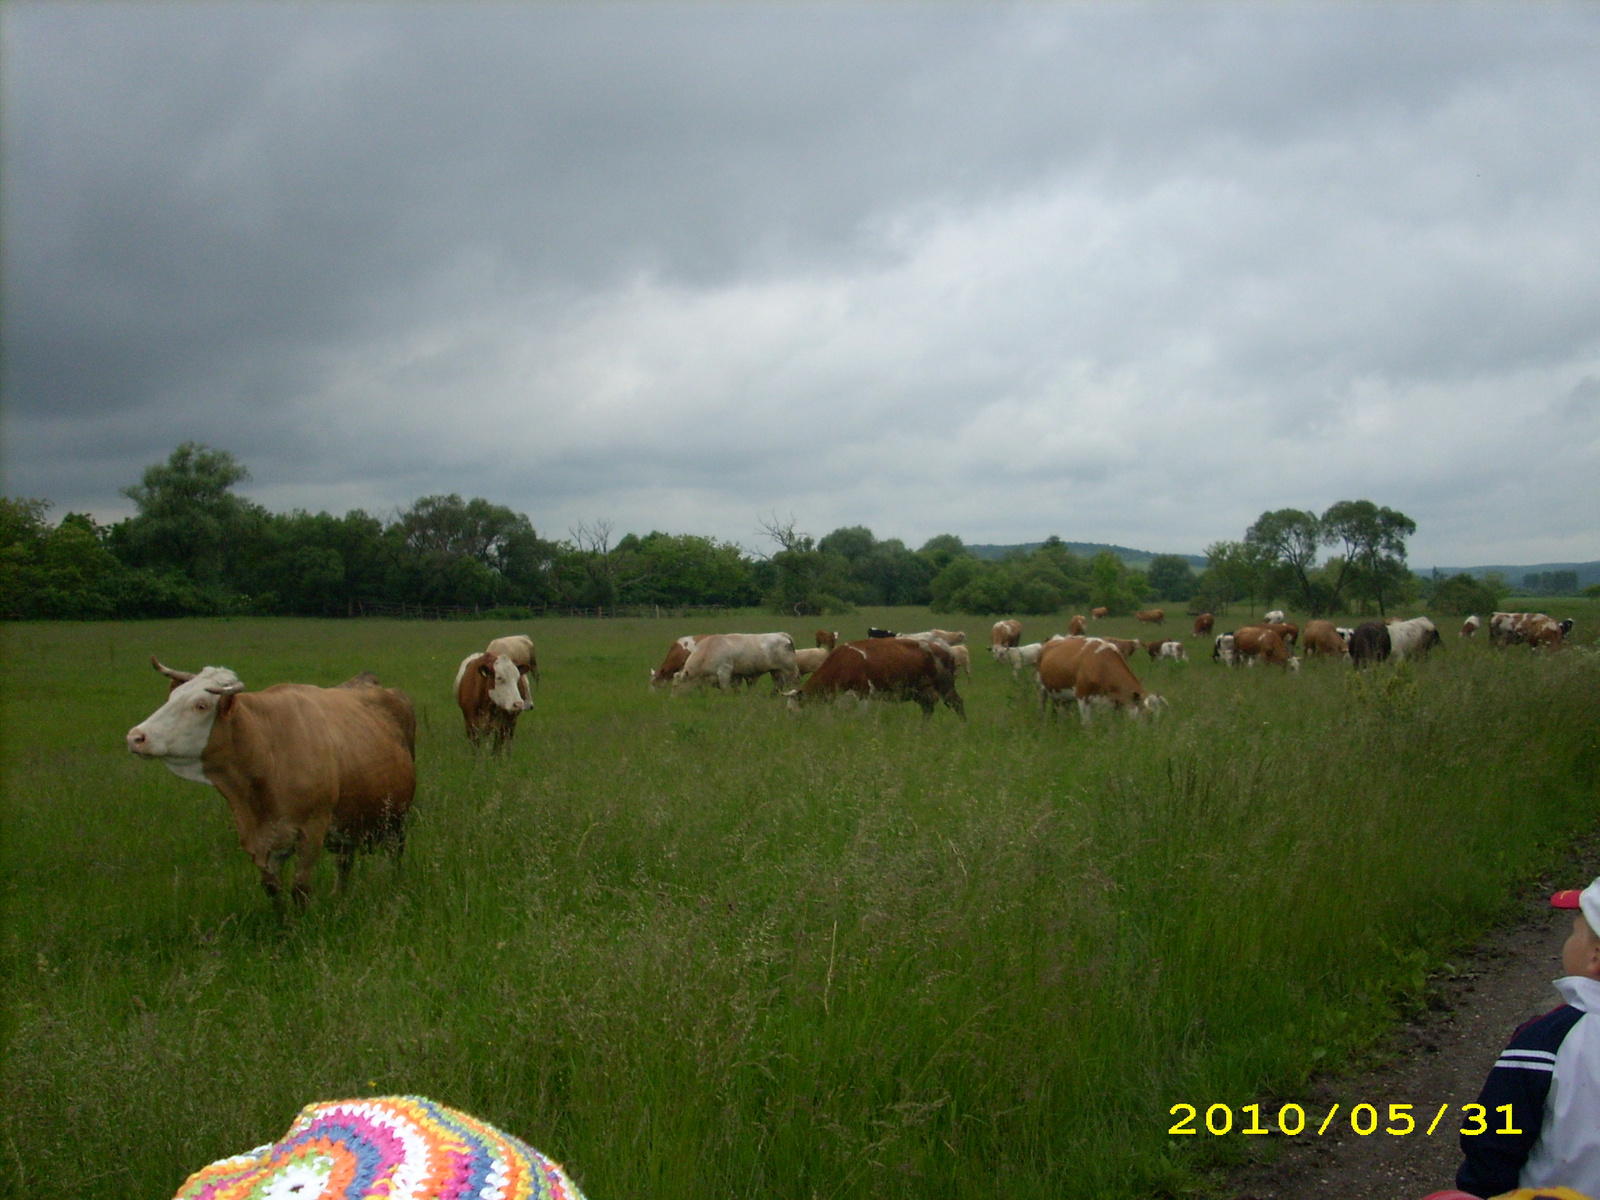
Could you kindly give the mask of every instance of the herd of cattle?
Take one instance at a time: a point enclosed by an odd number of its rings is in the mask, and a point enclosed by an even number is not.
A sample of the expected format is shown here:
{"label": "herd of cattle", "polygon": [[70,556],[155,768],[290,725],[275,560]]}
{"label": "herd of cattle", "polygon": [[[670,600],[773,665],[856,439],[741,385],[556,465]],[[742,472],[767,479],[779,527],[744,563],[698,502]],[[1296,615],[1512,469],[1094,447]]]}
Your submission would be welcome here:
{"label": "herd of cattle", "polygon": [[[279,898],[289,857],[298,858],[290,896],[303,906],[314,868],[324,848],[336,855],[338,887],[343,888],[357,850],[384,847],[398,858],[404,847],[404,821],[415,794],[415,711],[409,696],[364,672],[333,688],[283,683],[252,694],[229,668],[209,666],[196,673],[173,670],[152,657],[153,666],[170,680],[166,702],[125,736],[131,753],[161,761],[179,777],[218,788],[229,804],[241,845],[256,864],[269,897]],[[965,631],[933,629],[906,635],[872,628],[867,639],[840,644],[836,632],[817,630],[814,647],[798,648],[788,632],[688,635],[675,640],[661,666],[650,672],[650,686],[681,693],[712,682],[724,692],[770,675],[792,709],[827,700],[883,698],[916,701],[928,718],[941,702],[966,719],[956,677],[972,673]],[[1154,660],[1187,661],[1184,642],[1171,638],[1144,640],[1086,635],[1087,618],[1074,615],[1066,633],[1024,646],[1020,621],[1002,619],[991,628],[990,656],[1013,669],[1033,668],[1042,712],[1075,703],[1085,725],[1096,708],[1122,709],[1134,717],[1166,708],[1166,700],[1142,686],[1130,664],[1141,648]],[[1212,660],[1227,665],[1262,663],[1295,671],[1302,655],[1345,658],[1355,665],[1425,656],[1442,639],[1429,618],[1367,622],[1351,629],[1314,619],[1302,629],[1273,610],[1262,623],[1214,635]],[[532,639],[517,635],[497,639],[463,659],[455,675],[455,692],[471,745],[505,749],[540,677]],[[1496,613],[1489,620],[1490,637],[1496,645],[1558,650],[1573,626],[1543,613]],[[1194,621],[1195,637],[1213,633],[1214,618],[1204,613]],[[1140,621],[1160,625],[1165,614],[1159,609],[1136,614]],[[1459,634],[1471,638],[1483,622],[1470,616]]]}

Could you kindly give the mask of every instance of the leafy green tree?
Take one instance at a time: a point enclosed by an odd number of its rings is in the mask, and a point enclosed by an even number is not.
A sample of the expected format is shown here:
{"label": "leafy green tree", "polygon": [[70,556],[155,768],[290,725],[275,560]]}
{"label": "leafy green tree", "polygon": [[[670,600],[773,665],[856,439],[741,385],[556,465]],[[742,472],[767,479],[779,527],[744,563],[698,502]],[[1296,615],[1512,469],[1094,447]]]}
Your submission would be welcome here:
{"label": "leafy green tree", "polygon": [[1343,545],[1342,565],[1332,584],[1336,593],[1376,603],[1380,614],[1386,614],[1388,604],[1404,599],[1411,582],[1411,573],[1406,566],[1406,539],[1416,532],[1416,523],[1402,513],[1364,500],[1338,502],[1330,507],[1321,518],[1324,542]]}
{"label": "leafy green tree", "polygon": [[811,536],[797,531],[793,519],[782,523],[775,517],[769,522],[763,522],[763,531],[779,545],[780,549],[771,556],[774,583],[765,596],[765,602],[773,611],[796,616],[851,611],[852,605],[840,595],[848,583],[841,568],[848,563],[842,556],[824,554]]}
{"label": "leafy green tree", "polygon": [[1188,559],[1180,555],[1156,555],[1151,559],[1147,571],[1148,585],[1161,600],[1180,603],[1186,602],[1194,596],[1198,588],[1198,580]]}
{"label": "leafy green tree", "polygon": [[935,575],[942,571],[955,559],[961,557],[971,557],[961,538],[951,534],[940,534],[928,539],[916,553],[927,561]]}
{"label": "leafy green tree", "polygon": [[1488,614],[1497,610],[1505,594],[1498,592],[1489,579],[1479,580],[1467,573],[1459,573],[1441,581],[1435,586],[1429,599],[1429,607],[1435,611],[1464,616],[1475,613]]}
{"label": "leafy green tree", "polygon": [[1320,597],[1312,588],[1310,574],[1314,567],[1324,537],[1321,523],[1314,513],[1288,508],[1264,513],[1247,529],[1244,540],[1246,546],[1255,548],[1268,567],[1261,573],[1259,585],[1267,601],[1279,593],[1294,597],[1302,608],[1320,616],[1322,611],[1315,607]]}
{"label": "leafy green tree", "polygon": [[249,479],[248,471],[231,453],[188,441],[176,448],[165,463],[146,467],[140,483],[121,490],[137,506],[137,515],[112,528],[112,549],[130,566],[182,573],[197,586],[223,592],[233,590],[237,566],[252,555],[266,514],[262,509],[232,492],[235,485]]}

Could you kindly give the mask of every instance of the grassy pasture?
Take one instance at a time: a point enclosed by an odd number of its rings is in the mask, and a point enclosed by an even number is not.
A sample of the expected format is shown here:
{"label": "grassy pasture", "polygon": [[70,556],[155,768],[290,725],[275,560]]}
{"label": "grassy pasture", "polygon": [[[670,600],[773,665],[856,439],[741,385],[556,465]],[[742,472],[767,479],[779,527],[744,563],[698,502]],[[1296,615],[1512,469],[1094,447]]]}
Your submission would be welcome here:
{"label": "grassy pasture", "polygon": [[[1299,674],[1213,667],[1207,640],[1186,638],[1195,662],[1135,667],[1173,706],[1160,723],[1040,721],[1030,685],[976,651],[964,725],[942,707],[926,724],[913,704],[789,714],[765,693],[664,698],[644,686],[679,622],[550,620],[531,624],[545,679],[506,759],[472,756],[449,690],[459,658],[508,628],[461,623],[241,620],[7,626],[4,635],[4,1102],[0,1177],[9,1196],[162,1197],[201,1164],[276,1137],[309,1099],[417,1091],[495,1121],[565,1162],[591,1197],[1054,1197],[1159,1194],[1186,1186],[1217,1142],[1165,1136],[1172,1102],[1246,1104],[1359,1046],[1419,993],[1425,972],[1499,913],[1510,888],[1595,822],[1600,769],[1600,659],[1590,650],[1540,657],[1455,638],[1427,664],[1363,674],[1312,662]],[[179,668],[231,665],[252,688],[286,680],[333,684],[366,667],[417,699],[419,788],[405,867],[365,859],[341,898],[325,861],[309,912],[283,924],[266,903],[218,794],[126,754],[121,737],[165,696],[149,653]],[[867,610],[846,618],[783,622],[752,612],[716,624],[743,629],[904,628],[950,623],[917,610]],[[1574,604],[1580,632],[1593,639],[1595,605]],[[1100,622],[1097,632],[1150,633],[1127,620]],[[1027,641],[1066,623],[1028,620]]]}

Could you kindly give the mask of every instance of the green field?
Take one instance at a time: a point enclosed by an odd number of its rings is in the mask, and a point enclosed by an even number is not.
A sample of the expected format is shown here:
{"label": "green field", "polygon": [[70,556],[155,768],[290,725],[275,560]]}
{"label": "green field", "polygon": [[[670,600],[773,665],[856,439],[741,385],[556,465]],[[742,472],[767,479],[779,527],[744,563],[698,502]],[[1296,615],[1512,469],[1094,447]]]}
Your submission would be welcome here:
{"label": "green field", "polygon": [[[970,721],[901,705],[788,713],[767,691],[666,698],[645,685],[672,638],[711,622],[549,620],[529,623],[545,678],[506,758],[473,757],[449,690],[457,662],[507,627],[460,623],[254,619],[7,626],[4,638],[4,1101],[0,1178],[14,1197],[166,1197],[199,1165],[275,1138],[308,1100],[415,1091],[493,1121],[563,1161],[591,1197],[1046,1197],[1171,1195],[1216,1163],[1217,1139],[1167,1137],[1174,1101],[1250,1103],[1365,1044],[1420,995],[1426,973],[1503,913],[1513,888],[1600,822],[1600,655],[1581,647],[1550,657],[1460,641],[1444,617],[1446,647],[1430,663],[1363,673],[1316,662],[1297,674],[1215,667],[1197,638],[1191,664],[1135,667],[1172,705],[1160,722],[1041,720],[1031,686],[980,653],[960,685]],[[404,868],[365,859],[341,898],[325,858],[308,912],[281,922],[263,895],[219,794],[127,754],[122,735],[164,699],[150,653],[181,669],[229,665],[254,689],[285,680],[333,684],[364,668],[417,699],[419,788]],[[950,623],[920,610],[868,610],[825,621],[845,633]],[[715,625],[808,634],[817,624],[745,612]],[[1600,605],[1571,601],[1581,642],[1593,643]],[[1030,618],[1025,641],[1066,626]]]}

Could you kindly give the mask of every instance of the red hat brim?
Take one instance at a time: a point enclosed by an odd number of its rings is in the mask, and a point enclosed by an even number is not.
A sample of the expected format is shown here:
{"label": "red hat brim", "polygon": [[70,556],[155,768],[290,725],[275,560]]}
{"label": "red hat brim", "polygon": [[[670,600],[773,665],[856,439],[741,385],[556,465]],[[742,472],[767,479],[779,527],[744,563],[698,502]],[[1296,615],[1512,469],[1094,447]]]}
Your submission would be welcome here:
{"label": "red hat brim", "polygon": [[1552,907],[1564,909],[1580,909],[1580,903],[1581,889],[1571,889],[1558,892],[1551,896],[1550,903]]}

